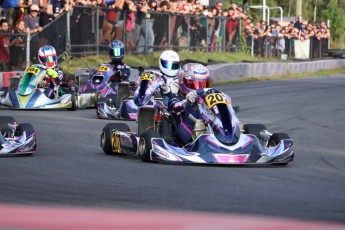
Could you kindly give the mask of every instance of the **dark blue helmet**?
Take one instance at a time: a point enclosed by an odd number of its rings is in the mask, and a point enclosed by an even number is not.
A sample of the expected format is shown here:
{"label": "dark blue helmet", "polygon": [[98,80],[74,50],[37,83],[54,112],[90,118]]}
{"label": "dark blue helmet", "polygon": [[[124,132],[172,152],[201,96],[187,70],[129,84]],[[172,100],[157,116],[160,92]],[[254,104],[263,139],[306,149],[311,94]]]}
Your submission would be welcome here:
{"label": "dark blue helmet", "polygon": [[125,49],[124,45],[121,41],[117,40],[113,40],[109,45],[109,55],[113,61],[121,61],[123,58],[125,53]]}

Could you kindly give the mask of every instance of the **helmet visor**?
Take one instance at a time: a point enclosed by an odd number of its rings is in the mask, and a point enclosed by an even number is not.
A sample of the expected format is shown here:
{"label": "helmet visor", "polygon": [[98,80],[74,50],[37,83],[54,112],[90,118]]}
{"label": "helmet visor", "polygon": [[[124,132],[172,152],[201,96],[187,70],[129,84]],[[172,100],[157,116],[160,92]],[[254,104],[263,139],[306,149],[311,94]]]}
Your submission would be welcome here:
{"label": "helmet visor", "polygon": [[110,52],[111,56],[116,57],[120,57],[124,56],[124,48],[113,48]]}
{"label": "helmet visor", "polygon": [[179,67],[179,62],[169,61],[164,60],[160,60],[162,66],[167,69],[170,70],[177,70]]}
{"label": "helmet visor", "polygon": [[211,81],[209,80],[189,80],[185,79],[184,82],[185,84],[188,88],[197,90],[198,89],[211,88]]}
{"label": "helmet visor", "polygon": [[55,57],[57,56],[46,56],[44,57],[40,57],[40,58],[43,64],[44,63],[55,62],[57,58]]}

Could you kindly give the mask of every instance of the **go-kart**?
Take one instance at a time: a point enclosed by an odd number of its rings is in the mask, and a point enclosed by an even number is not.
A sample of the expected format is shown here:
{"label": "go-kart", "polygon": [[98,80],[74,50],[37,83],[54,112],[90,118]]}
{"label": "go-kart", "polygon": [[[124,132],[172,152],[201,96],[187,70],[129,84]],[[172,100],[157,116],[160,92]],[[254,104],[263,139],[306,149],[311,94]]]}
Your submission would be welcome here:
{"label": "go-kart", "polygon": [[14,118],[9,116],[0,116],[0,156],[19,155],[31,155],[36,152],[36,133],[33,128],[31,124],[25,123],[17,124]]}
{"label": "go-kart", "polygon": [[127,124],[109,123],[103,128],[101,136],[101,147],[106,154],[117,154],[134,155],[138,154],[143,161],[208,164],[262,164],[285,165],[294,159],[294,153],[292,149],[293,142],[289,136],[285,133],[270,133],[265,126],[261,124],[246,124],[242,126],[239,121],[231,104],[231,98],[227,95],[212,89],[196,97],[196,105],[193,106],[189,101],[186,101],[186,111],[196,110],[200,116],[197,118],[189,114],[188,118],[195,122],[192,141],[186,145],[182,145],[176,132],[177,128],[171,115],[164,106],[153,106],[149,107],[145,106],[139,108],[137,133],[131,132]]}
{"label": "go-kart", "polygon": [[35,64],[25,70],[24,75],[20,78],[10,78],[10,87],[5,87],[1,88],[0,93],[0,108],[23,109],[62,109],[75,110],[76,108],[75,94],[73,92],[59,96],[58,92],[58,86],[56,89],[55,98],[51,99],[47,97],[44,93],[45,88],[43,86],[46,75],[46,67],[39,64]]}
{"label": "go-kart", "polygon": [[[136,87],[127,82],[128,83],[118,83],[118,92],[117,96],[113,99],[100,99],[98,104],[97,113],[97,117],[103,119],[114,119],[137,120],[137,113],[139,107],[150,103],[154,104],[158,97],[160,97],[159,92],[160,86],[164,80],[164,76],[157,71],[153,70],[145,70],[140,67],[139,72],[138,82]],[[134,95],[131,93],[135,87]]]}
{"label": "go-kart", "polygon": [[[104,101],[108,99],[115,102],[117,97],[118,93],[123,91],[127,88],[125,83],[119,83],[112,87],[109,83],[109,78],[116,74],[116,69],[110,64],[99,64],[94,70],[82,69],[77,70],[75,74],[75,81],[77,85],[78,90],[77,99],[77,103],[79,108],[97,108],[100,101]],[[129,89],[131,89],[134,83],[128,81]],[[127,95],[129,90],[126,91]]]}

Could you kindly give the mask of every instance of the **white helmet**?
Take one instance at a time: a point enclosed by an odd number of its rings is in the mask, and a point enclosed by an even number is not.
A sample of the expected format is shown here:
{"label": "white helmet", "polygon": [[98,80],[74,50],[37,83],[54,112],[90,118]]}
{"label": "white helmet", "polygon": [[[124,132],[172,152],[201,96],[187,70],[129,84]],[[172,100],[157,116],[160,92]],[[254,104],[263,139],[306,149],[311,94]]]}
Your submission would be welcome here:
{"label": "white helmet", "polygon": [[176,52],[171,50],[167,50],[162,53],[159,60],[159,67],[161,71],[161,72],[170,77],[173,77],[177,75],[179,68],[179,64],[180,60],[179,56]]}

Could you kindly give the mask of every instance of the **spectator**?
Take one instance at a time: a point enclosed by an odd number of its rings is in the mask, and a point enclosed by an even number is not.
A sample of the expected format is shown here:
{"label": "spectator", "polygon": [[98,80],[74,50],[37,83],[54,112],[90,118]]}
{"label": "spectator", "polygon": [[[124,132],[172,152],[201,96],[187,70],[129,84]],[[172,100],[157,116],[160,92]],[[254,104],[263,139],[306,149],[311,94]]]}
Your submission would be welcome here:
{"label": "spectator", "polygon": [[233,8],[229,8],[228,13],[228,19],[226,23],[226,29],[228,37],[228,46],[231,47],[235,45],[236,45],[234,41],[234,36],[238,28],[239,23],[239,19],[238,15]]}
{"label": "spectator", "polygon": [[55,17],[56,17],[62,13],[65,9],[65,7],[66,1],[64,0],[51,0],[49,1],[52,5],[52,9],[54,16]]}
{"label": "spectator", "polygon": [[135,46],[134,28],[135,24],[135,13],[137,9],[137,8],[133,1],[132,0],[128,0],[127,2],[129,7],[129,12],[127,13],[126,24],[126,28],[125,26],[126,32],[126,43],[125,47],[127,48],[127,52],[130,53],[132,52]]}
{"label": "spectator", "polygon": [[13,32],[15,35],[13,40],[11,41],[10,46],[10,51],[11,57],[10,64],[10,68],[12,71],[15,70],[24,69],[25,65],[25,54],[26,38],[27,37],[23,35],[26,35],[25,24],[23,20],[19,20],[16,22],[16,26]]}
{"label": "spectator", "polygon": [[254,24],[256,25],[255,26],[253,34],[254,36],[254,54],[257,56],[263,56],[262,47],[263,32],[260,26],[260,23],[258,22]]}
{"label": "spectator", "polygon": [[123,40],[123,33],[124,21],[124,17],[125,13],[129,11],[129,8],[127,2],[124,0],[118,0],[116,1],[115,2],[115,6],[116,18],[114,26],[115,30],[115,39],[121,41]]}
{"label": "spectator", "polygon": [[41,13],[39,19],[39,24],[42,28],[46,25],[50,23],[54,20],[55,17],[53,11],[53,5],[51,3],[47,3],[49,4],[46,4]]}
{"label": "spectator", "polygon": [[8,24],[10,27],[15,25],[15,20],[19,17],[20,13],[20,8],[26,8],[29,6],[26,4],[24,4],[24,0],[3,0],[2,9],[3,7],[4,16],[7,18]]}
{"label": "spectator", "polygon": [[303,17],[300,15],[298,15],[297,18],[297,20],[294,24],[294,28],[296,28],[300,31],[304,28],[302,27],[303,25]]}
{"label": "spectator", "polygon": [[162,1],[159,8],[162,13],[156,15],[153,27],[153,29],[155,33],[155,46],[156,44],[159,48],[163,48],[166,47],[167,43],[168,36],[169,21],[168,6],[168,2],[165,0],[163,1]]}
{"label": "spectator", "polygon": [[9,25],[7,20],[5,19],[1,19],[0,22],[0,71],[7,71],[9,70],[10,56],[10,40],[8,35],[7,35],[9,32]]}
{"label": "spectator", "polygon": [[30,29],[30,34],[33,34],[37,32],[41,32],[42,31],[42,27],[39,24],[39,19],[38,12],[39,14],[39,9],[38,5],[31,5],[30,10],[30,14],[24,17],[25,26]]}
{"label": "spectator", "polygon": [[218,16],[219,11],[218,10],[216,7],[211,7],[211,11],[209,13],[209,31],[211,31],[210,41],[210,52],[214,52],[217,40],[218,35],[219,37],[220,26],[220,22],[217,16]]}
{"label": "spectator", "polygon": [[145,16],[142,22],[141,28],[139,37],[140,36],[137,48],[137,52],[140,53],[145,51],[145,53],[153,53],[154,35],[153,29],[153,25],[154,19],[153,14],[150,14],[150,12],[155,12],[157,8],[157,1],[155,0],[150,0],[150,2],[142,7],[140,11],[145,14]]}
{"label": "spectator", "polygon": [[281,26],[278,24],[277,24],[275,29],[277,33],[276,34],[276,48],[275,46],[276,53],[276,57],[280,58],[282,53],[286,52],[285,51],[285,40],[281,30]]}

